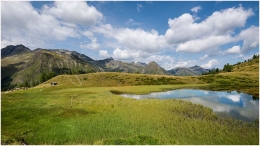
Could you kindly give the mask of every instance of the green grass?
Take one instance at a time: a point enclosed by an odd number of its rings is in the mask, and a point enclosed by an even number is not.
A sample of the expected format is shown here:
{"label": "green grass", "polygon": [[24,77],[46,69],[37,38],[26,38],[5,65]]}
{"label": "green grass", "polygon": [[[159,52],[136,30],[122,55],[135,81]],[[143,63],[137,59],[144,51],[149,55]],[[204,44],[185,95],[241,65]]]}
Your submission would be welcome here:
{"label": "green grass", "polygon": [[[117,94],[123,93],[144,94],[152,92],[157,92],[182,88],[189,88],[215,90],[223,90],[230,91],[235,90],[247,93],[259,98],[259,65],[258,61],[252,60],[252,62],[244,63],[234,67],[234,72],[226,73],[220,73],[216,75],[194,76],[187,76],[183,77],[156,75],[133,74],[121,73],[95,73],[80,75],[60,75],[36,87],[30,89],[6,93],[7,92],[1,92],[1,144],[98,144],[163,144],[207,144],[224,145],[228,144],[239,145],[259,144],[259,119],[254,123],[241,122],[236,120],[219,118],[213,113],[212,109],[186,101],[175,99],[160,100],[158,99],[147,99],[137,100],[129,98],[124,98]],[[58,82],[58,86],[50,86],[50,82]]]}
{"label": "green grass", "polygon": [[132,93],[144,94],[150,92],[181,88],[192,88],[190,87],[202,88],[207,85],[168,85],[146,86],[128,86],[106,87],[79,87],[75,85],[62,85],[51,87],[46,84],[32,89],[5,94],[2,94],[2,107],[1,112],[2,116],[1,127],[1,138],[2,144],[20,144],[25,141],[28,144],[258,144],[259,130],[258,126],[253,123],[247,123],[219,118],[213,113],[211,109],[185,101],[172,99],[166,100],[153,99],[139,100],[124,98],[110,92],[111,90]]}

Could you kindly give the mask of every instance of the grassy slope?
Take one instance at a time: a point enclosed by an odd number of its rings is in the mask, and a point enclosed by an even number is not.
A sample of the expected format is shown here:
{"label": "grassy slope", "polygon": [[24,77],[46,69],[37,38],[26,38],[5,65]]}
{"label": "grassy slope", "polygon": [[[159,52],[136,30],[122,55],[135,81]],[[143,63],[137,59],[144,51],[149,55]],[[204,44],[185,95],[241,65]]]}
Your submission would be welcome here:
{"label": "grassy slope", "polygon": [[259,98],[259,59],[257,58],[258,59],[251,60],[248,62],[243,63],[239,65],[234,66],[234,71],[232,72],[226,72],[213,75],[209,75],[199,76],[198,79],[212,85],[209,87],[205,87],[212,90],[235,90],[247,93],[252,95],[256,98]]}
{"label": "grassy slope", "polygon": [[11,82],[12,82],[12,76],[20,70],[23,66],[23,65],[27,63],[33,55],[32,53],[24,53],[26,54],[15,55],[3,58],[2,60],[1,58],[1,86],[4,87],[9,87]]}
{"label": "grassy slope", "polygon": [[15,86],[25,82],[26,80],[30,83],[40,81],[40,77],[42,73],[46,73],[47,74],[52,71],[56,73],[56,74],[60,74],[66,71],[70,71],[81,70],[87,72],[93,72],[97,69],[96,68],[88,63],[74,56],[66,54],[60,55],[59,53],[43,50],[37,50],[37,51],[29,53],[11,56],[1,59],[1,64],[2,74],[1,72],[2,78],[1,76],[2,84],[2,89],[12,89],[14,85]]}
{"label": "grassy slope", "polygon": [[180,77],[174,76],[158,75],[136,74],[123,73],[109,72],[102,72],[100,73],[94,73],[78,75],[61,75],[50,80],[39,86],[39,87],[44,86],[48,86],[50,82],[54,81],[59,83],[62,85],[67,86],[71,86],[71,84],[86,87],[98,86],[96,87],[105,86],[123,86],[144,85],[156,85],[177,84],[199,84],[204,83],[206,82],[198,81],[197,77]]}
{"label": "grassy slope", "polygon": [[1,58],[1,65],[2,71],[1,76],[2,74],[1,78],[3,79],[5,77],[10,76],[17,72],[17,71],[21,69],[22,65],[29,61],[29,60],[32,56],[34,54],[30,53],[26,53],[26,54],[19,55],[19,58],[18,55],[15,55],[3,58],[2,60]]}
{"label": "grassy slope", "polygon": [[[259,130],[258,123],[245,123],[228,119],[221,119],[215,116],[211,109],[185,101],[172,99],[162,100],[138,100],[122,97],[109,91],[114,91],[143,94],[156,91],[160,91],[179,88],[202,88],[231,89],[224,81],[237,80],[237,87],[241,86],[245,87],[251,85],[256,88],[258,81],[254,72],[252,76],[246,76],[244,70],[238,71],[234,70],[237,72],[195,77],[174,77],[154,75],[131,74],[121,73],[101,73],[81,75],[60,75],[34,88],[7,94],[3,92],[1,101],[2,105],[1,110],[2,117],[1,124],[2,144],[19,144],[23,143],[34,144],[259,144]],[[59,86],[49,86],[52,81],[58,82]],[[215,85],[211,87],[204,83],[210,83]],[[144,85],[146,84],[160,84],[158,85]]]}

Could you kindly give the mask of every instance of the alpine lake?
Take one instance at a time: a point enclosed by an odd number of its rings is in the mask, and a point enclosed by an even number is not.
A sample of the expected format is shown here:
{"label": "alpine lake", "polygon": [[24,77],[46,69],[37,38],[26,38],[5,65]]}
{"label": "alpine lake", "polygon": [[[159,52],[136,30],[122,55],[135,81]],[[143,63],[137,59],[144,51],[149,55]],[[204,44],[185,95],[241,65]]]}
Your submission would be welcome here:
{"label": "alpine lake", "polygon": [[229,92],[219,91],[198,90],[192,89],[177,89],[179,90],[174,90],[163,92],[156,92],[148,94],[142,95],[125,94],[121,94],[121,96],[129,98],[132,98],[140,100],[145,99],[163,99],[161,100],[173,98],[177,99],[186,100],[196,104],[200,104],[207,107],[210,107],[213,111],[215,113],[220,117],[229,118],[233,118],[233,119],[245,121],[252,122],[258,119],[259,119],[259,101],[258,99],[254,99],[252,95],[249,95],[244,93],[240,93],[236,91]]}

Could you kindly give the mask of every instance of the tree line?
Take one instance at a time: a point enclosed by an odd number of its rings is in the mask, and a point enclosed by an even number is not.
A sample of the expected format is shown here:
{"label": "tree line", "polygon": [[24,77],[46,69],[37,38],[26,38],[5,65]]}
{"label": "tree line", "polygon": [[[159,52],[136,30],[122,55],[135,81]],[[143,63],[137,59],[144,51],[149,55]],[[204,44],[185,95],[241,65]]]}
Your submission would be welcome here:
{"label": "tree line", "polygon": [[[217,68],[218,69],[213,69],[211,70],[207,73],[202,73],[202,75],[214,74],[218,74],[220,72],[232,72],[233,70],[233,66],[241,64],[243,62],[239,62],[233,65],[231,65],[228,63],[224,65],[222,70],[221,70]],[[244,62],[251,61],[251,60],[259,58],[259,55],[254,54],[252,58],[244,61]]]}
{"label": "tree line", "polygon": [[46,73],[42,73],[40,77],[40,83],[42,83],[56,76],[56,73],[55,72],[51,72],[47,74]]}
{"label": "tree line", "polygon": [[[254,59],[260,58],[259,57],[259,55],[255,55],[257,54],[253,55],[253,57],[251,59],[245,60],[244,61],[244,63],[250,61]],[[235,64],[233,65],[238,65],[242,63],[243,63],[243,62],[238,62]]]}

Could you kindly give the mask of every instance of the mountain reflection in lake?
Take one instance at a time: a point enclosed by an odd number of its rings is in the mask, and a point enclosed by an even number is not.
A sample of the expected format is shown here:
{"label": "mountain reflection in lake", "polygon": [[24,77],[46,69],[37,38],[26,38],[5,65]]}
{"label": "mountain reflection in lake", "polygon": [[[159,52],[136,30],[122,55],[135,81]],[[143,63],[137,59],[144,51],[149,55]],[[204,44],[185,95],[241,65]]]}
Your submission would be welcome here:
{"label": "mountain reflection in lake", "polygon": [[235,119],[239,119],[245,121],[254,121],[255,119],[259,119],[259,100],[254,100],[252,96],[244,93],[239,93],[235,91],[230,92],[214,91],[199,90],[189,89],[178,89],[180,90],[175,90],[164,92],[159,92],[142,95],[121,94],[122,96],[127,97],[138,99],[142,99],[153,98],[162,99],[177,98],[187,100],[197,104],[201,104],[208,107],[212,108],[214,112],[218,115],[222,117],[230,117]]}

